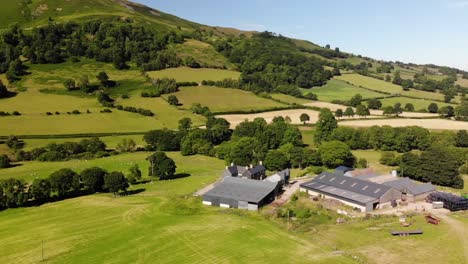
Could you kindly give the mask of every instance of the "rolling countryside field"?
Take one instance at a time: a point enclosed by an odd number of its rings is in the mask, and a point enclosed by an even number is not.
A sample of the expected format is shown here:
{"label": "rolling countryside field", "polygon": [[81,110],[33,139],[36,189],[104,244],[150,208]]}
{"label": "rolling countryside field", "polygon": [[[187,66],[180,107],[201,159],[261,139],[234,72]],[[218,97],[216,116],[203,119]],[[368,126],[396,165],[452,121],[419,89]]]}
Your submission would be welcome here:
{"label": "rolling countryside field", "polygon": [[[209,107],[211,111],[216,112],[238,111],[263,110],[267,110],[279,107],[286,107],[287,105],[268,99],[260,97],[250,92],[237,89],[221,88],[210,86],[198,86],[194,87],[181,87],[179,92],[175,93],[174,94],[182,105],[181,107],[188,110],[195,103],[199,103],[203,106]],[[164,96],[166,98],[170,95]]]}
{"label": "rolling countryside field", "polygon": [[176,79],[177,82],[202,82],[203,80],[218,81],[229,78],[234,79],[239,79],[240,73],[236,71],[216,69],[202,68],[197,69],[185,67],[179,68],[172,68],[159,71],[153,71],[147,72],[148,76],[155,79],[158,78],[171,78]]}
{"label": "rolling countryside field", "polygon": [[361,94],[365,98],[382,97],[386,95],[378,92],[371,91],[349,84],[337,79],[333,79],[329,81],[328,80],[327,84],[321,87],[315,87],[311,89],[301,89],[304,94],[311,92],[317,95],[319,101],[330,102],[334,100],[348,100],[352,98],[355,94]]}

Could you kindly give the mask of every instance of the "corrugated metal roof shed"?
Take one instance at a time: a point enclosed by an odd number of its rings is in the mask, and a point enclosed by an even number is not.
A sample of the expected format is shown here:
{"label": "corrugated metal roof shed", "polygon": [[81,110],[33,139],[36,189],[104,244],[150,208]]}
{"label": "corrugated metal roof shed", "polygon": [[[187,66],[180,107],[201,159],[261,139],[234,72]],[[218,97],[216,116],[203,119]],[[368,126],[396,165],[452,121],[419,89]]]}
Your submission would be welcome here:
{"label": "corrugated metal roof shed", "polygon": [[204,195],[209,196],[219,197],[241,201],[245,201],[253,203],[258,203],[264,198],[273,192],[278,184],[272,182],[266,181],[262,181],[246,179],[234,177],[225,177],[222,182],[218,183],[215,187],[206,193]]}

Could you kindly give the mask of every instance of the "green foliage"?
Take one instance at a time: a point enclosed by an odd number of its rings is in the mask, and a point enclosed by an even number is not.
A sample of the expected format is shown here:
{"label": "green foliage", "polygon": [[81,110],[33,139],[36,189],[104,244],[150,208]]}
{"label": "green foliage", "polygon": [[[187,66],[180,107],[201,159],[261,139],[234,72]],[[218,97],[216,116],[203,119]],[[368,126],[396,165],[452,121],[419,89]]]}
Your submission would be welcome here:
{"label": "green foliage", "polygon": [[15,150],[15,151],[23,148],[25,144],[23,140],[18,139],[18,137],[12,135],[8,137],[5,143],[10,149]]}
{"label": "green foliage", "polygon": [[326,166],[330,168],[334,168],[338,166],[343,165],[353,167],[355,162],[355,158],[351,152],[349,146],[342,142],[338,141],[331,141],[329,142],[323,142],[319,147],[319,151],[322,163]]}
{"label": "green foliage", "polygon": [[180,150],[180,144],[181,140],[184,135],[183,133],[178,133],[178,132],[166,129],[160,130],[152,130],[144,134],[143,138],[147,145],[147,150],[170,151],[175,151]]}
{"label": "green foliage", "polygon": [[356,109],[356,114],[359,116],[364,117],[370,115],[370,113],[369,109],[365,106],[361,104],[359,104]]}
{"label": "green foliage", "polygon": [[108,191],[113,193],[116,194],[120,191],[122,191],[126,192],[128,187],[129,187],[128,182],[123,173],[119,172],[112,172],[110,173],[105,175],[104,178],[104,186]]}
{"label": "green foliage", "polygon": [[341,109],[337,109],[335,112],[335,117],[339,118],[343,117],[344,114],[342,109],[340,108]]}
{"label": "green foliage", "polygon": [[374,98],[367,100],[368,108],[371,109],[376,110],[381,108],[382,106],[382,102],[379,100]]}
{"label": "green foliage", "polygon": [[51,184],[49,180],[47,179],[35,179],[32,183],[30,187],[30,190],[31,198],[33,198],[36,203],[43,203],[49,201],[51,192]]}
{"label": "green foliage", "polygon": [[438,109],[438,105],[435,103],[431,103],[430,105],[429,103],[428,110],[430,113],[437,113],[439,108]]}
{"label": "green foliage", "polygon": [[11,167],[10,166],[10,160],[8,156],[4,154],[2,155],[0,155],[0,169],[5,168]]}
{"label": "green foliage", "polygon": [[[333,132],[338,126],[337,127],[337,122],[333,114],[329,109],[325,108],[320,111],[318,123],[317,121],[316,125],[315,142],[320,144],[323,141],[328,140]],[[346,111],[345,114],[346,116]]]}
{"label": "green foliage", "polygon": [[304,113],[300,115],[300,121],[303,122],[304,125],[307,121],[310,121],[310,118],[308,114]]}
{"label": "green foliage", "polygon": [[213,145],[211,141],[210,131],[206,129],[201,129],[197,128],[188,132],[188,134],[182,139],[181,144],[181,148],[180,148],[182,155],[186,156],[187,155],[201,154],[206,155],[213,155]]}
{"label": "green foliage", "polygon": [[406,103],[404,107],[404,110],[407,111],[411,112],[415,111],[415,108],[413,104],[411,103]]}
{"label": "green foliage", "polygon": [[77,187],[77,183],[76,179],[78,178],[78,184],[79,182],[79,175],[75,172],[70,169],[61,169],[56,171],[50,175],[49,179],[51,186],[51,191],[55,193],[59,198],[63,198],[71,192],[71,191],[79,189],[79,184]]}
{"label": "green foliage", "polygon": [[349,104],[350,102],[350,106],[355,107],[356,107],[361,104],[361,103],[363,99],[362,95],[358,94],[357,94],[351,98]]}
{"label": "green foliage", "polygon": [[348,117],[352,117],[356,114],[355,113],[352,107],[348,107],[345,109],[344,116]]}
{"label": "green foliage", "polygon": [[191,129],[192,125],[192,120],[190,118],[186,117],[180,119],[178,123],[179,123],[178,129],[181,131],[189,131]]}
{"label": "green foliage", "polygon": [[26,183],[22,180],[13,179],[12,177],[8,179],[4,179],[0,180],[0,197],[3,199],[0,199],[0,208],[4,207],[9,208],[19,207],[23,205],[27,201],[28,197],[26,191],[27,187]]}
{"label": "green foliage", "polygon": [[172,178],[174,175],[176,170],[176,166],[174,161],[165,154],[164,152],[160,151],[156,151],[156,152],[147,158],[150,163],[149,172],[149,176],[157,177],[161,180],[166,180]]}
{"label": "green foliage", "polygon": [[282,152],[278,150],[269,150],[267,154],[264,161],[265,165],[266,168],[271,171],[279,171],[285,169],[289,167],[289,161],[285,154]]}
{"label": "green foliage", "polygon": [[179,101],[177,97],[174,95],[169,95],[168,98],[168,103],[171,105],[175,105],[175,106],[179,105]]}
{"label": "green foliage", "polygon": [[0,81],[0,99],[3,98],[4,98],[8,97],[9,93],[6,86],[5,86],[1,80]]}
{"label": "green foliage", "polygon": [[459,174],[459,169],[464,161],[462,157],[460,157],[454,152],[444,147],[434,146],[418,155],[411,153],[405,153],[401,158],[399,171],[405,176],[420,181],[427,182],[431,182],[438,185],[447,186],[455,188],[462,189],[464,184],[463,180]]}
{"label": "green foliage", "polygon": [[381,153],[381,157],[379,161],[381,164],[389,166],[397,166],[399,161],[399,160],[395,154],[395,153],[390,151],[386,151]]}
{"label": "green foliage", "polygon": [[97,167],[93,167],[83,170],[80,174],[80,176],[84,189],[91,192],[91,193],[98,192],[102,191],[103,189],[104,182],[104,178],[108,173],[107,171],[101,168]]}
{"label": "green foliage", "polygon": [[137,181],[141,180],[142,176],[142,173],[140,169],[139,168],[138,164],[135,164],[130,167],[130,172],[128,176],[128,178],[131,178]]}
{"label": "green foliage", "polygon": [[466,130],[459,130],[456,135],[455,138],[455,146],[459,147],[463,147],[464,148],[468,147],[468,134]]}

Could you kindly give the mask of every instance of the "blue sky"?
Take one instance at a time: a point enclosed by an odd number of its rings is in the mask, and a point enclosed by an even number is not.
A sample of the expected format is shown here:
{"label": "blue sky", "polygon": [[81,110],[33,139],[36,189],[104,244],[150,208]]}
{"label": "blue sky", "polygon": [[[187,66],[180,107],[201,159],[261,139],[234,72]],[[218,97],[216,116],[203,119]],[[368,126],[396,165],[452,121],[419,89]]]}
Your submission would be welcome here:
{"label": "blue sky", "polygon": [[291,37],[309,40],[320,45],[329,44],[342,50],[379,59],[420,63],[431,63],[457,67],[468,71],[468,0],[319,0],[290,0],[286,1],[262,0],[236,0],[232,1],[208,0],[169,0],[163,1],[143,0],[136,1],[160,10],[189,20],[208,25],[239,28],[244,30],[271,31]]}

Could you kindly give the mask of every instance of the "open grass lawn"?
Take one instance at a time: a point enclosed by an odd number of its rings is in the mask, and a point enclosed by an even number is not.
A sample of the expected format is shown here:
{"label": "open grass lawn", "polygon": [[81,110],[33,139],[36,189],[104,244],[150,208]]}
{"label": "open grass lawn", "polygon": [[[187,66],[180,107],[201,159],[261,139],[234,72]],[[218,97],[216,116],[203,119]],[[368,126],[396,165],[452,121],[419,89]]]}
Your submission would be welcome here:
{"label": "open grass lawn", "polygon": [[[11,209],[0,212],[0,225],[8,228],[1,231],[0,242],[2,246],[0,257],[0,263],[36,263],[41,261],[41,242],[44,241],[44,258],[49,263],[223,263],[290,263],[294,262],[309,263],[355,263],[351,258],[331,254],[332,248],[326,247],[299,234],[291,234],[281,227],[254,213],[201,206],[200,199],[191,197],[191,193],[217,179],[224,164],[221,160],[202,156],[184,157],[172,152],[170,156],[175,159],[179,173],[189,173],[189,177],[168,181],[133,186],[132,189],[145,189],[144,192],[130,196],[116,198],[109,194],[102,194],[76,198],[31,208]],[[122,162],[143,161],[147,153],[138,153],[120,157]],[[122,168],[119,162],[98,162],[101,166],[111,170],[118,170]],[[52,164],[49,170],[58,168]]]}
{"label": "open grass lawn", "polygon": [[314,138],[315,134],[315,129],[313,129],[309,127],[299,127],[300,131],[301,131],[302,137],[304,144],[305,144],[312,148],[315,148],[316,146]]}
{"label": "open grass lawn", "polygon": [[[189,109],[193,103],[199,103],[204,106],[208,106],[213,112],[238,111],[263,110],[272,109],[276,107],[284,107],[287,105],[276,102],[272,100],[260,97],[250,92],[237,89],[223,88],[208,86],[198,86],[194,87],[182,87],[179,92],[174,93],[184,109]],[[163,97],[167,98],[168,94]]]}
{"label": "open grass lawn", "polygon": [[468,79],[464,79],[460,74],[457,78],[456,84],[458,84],[462,86],[463,87],[468,87]]}
{"label": "open grass lawn", "polygon": [[435,103],[440,107],[451,105],[451,106],[456,107],[456,105],[437,101],[426,100],[422,99],[416,99],[405,97],[391,97],[393,98],[389,98],[381,99],[381,100],[383,107],[388,106],[392,106],[396,103],[401,103],[402,107],[404,107],[407,103],[411,103],[415,106],[415,110],[419,110],[423,109],[427,110],[428,105],[432,103]]}
{"label": "open grass lawn", "polygon": [[320,101],[330,102],[334,100],[348,100],[352,98],[355,94],[361,94],[365,98],[369,98],[380,97],[384,96],[384,94],[367,90],[347,83],[343,81],[335,79],[331,79],[333,80],[328,81],[326,85],[319,87],[315,87],[311,89],[301,89],[304,94],[310,92],[315,93]]}
{"label": "open grass lawn", "polygon": [[182,44],[175,45],[175,49],[178,57],[182,59],[189,57],[193,57],[202,67],[209,68],[219,68],[234,69],[235,66],[227,60],[227,58],[222,55],[215,50],[214,47],[207,43],[192,39],[188,39]]}
{"label": "open grass lawn", "polygon": [[292,96],[278,93],[270,94],[270,96],[274,99],[279,100],[282,102],[284,102],[290,104],[305,104],[313,102],[313,101],[307,99],[294,97]]}
{"label": "open grass lawn", "polygon": [[204,80],[219,81],[227,78],[238,79],[240,75],[240,72],[228,70],[217,69],[201,68],[197,69],[185,67],[180,67],[178,68],[172,68],[159,71],[151,71],[146,73],[152,78],[173,78],[180,82],[189,82],[187,81],[196,82],[200,82]]}

